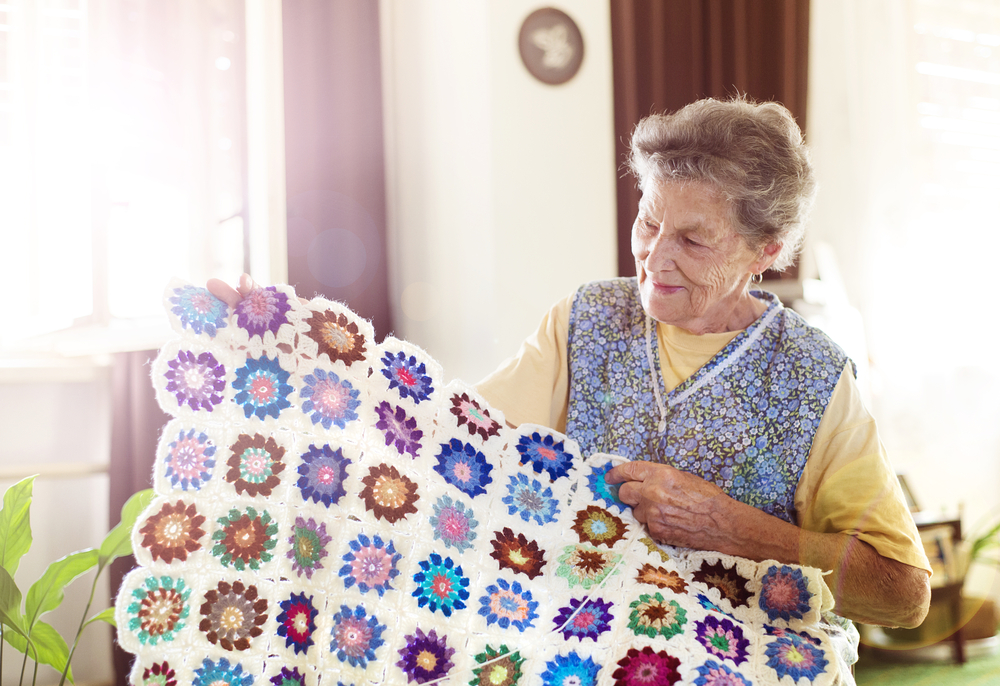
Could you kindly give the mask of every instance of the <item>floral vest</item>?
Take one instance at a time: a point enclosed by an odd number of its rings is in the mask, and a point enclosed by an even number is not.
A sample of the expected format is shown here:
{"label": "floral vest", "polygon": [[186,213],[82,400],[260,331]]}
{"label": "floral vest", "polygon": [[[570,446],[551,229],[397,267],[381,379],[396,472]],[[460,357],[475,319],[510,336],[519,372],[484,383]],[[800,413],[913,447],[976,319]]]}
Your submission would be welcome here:
{"label": "floral vest", "polygon": [[[649,323],[640,302],[636,278],[590,283],[580,288],[573,301],[569,325],[569,364],[570,386],[566,433],[579,442],[584,455],[601,452],[666,463],[715,483],[733,498],[795,524],[794,494],[817,429],[848,358],[825,334],[807,324],[798,314],[782,307],[775,295],[757,290],[753,295],[769,303],[767,310],[692,376],[668,394],[662,378],[654,322]],[[654,379],[667,413],[665,426],[660,427],[660,412],[653,388]]]}

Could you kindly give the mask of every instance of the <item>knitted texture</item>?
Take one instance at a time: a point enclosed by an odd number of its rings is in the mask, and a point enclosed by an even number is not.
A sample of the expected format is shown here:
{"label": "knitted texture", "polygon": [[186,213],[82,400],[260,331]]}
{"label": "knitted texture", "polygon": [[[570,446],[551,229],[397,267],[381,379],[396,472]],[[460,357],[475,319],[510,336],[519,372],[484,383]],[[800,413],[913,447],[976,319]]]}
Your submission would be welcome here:
{"label": "knitted texture", "polygon": [[132,532],[138,567],[127,576],[115,603],[120,645],[136,655],[130,683],[139,685],[252,686],[403,684],[833,684],[847,681],[819,615],[833,605],[830,594],[816,569],[656,545],[602,476],[623,459],[601,453],[583,457],[575,441],[542,426],[513,428],[466,383],[444,383],[441,367],[420,348],[391,337],[376,345],[371,325],[342,305],[321,299],[302,303],[287,285],[254,292],[233,312],[201,288],[177,282],[167,288],[164,303],[177,337],[162,348],[151,373],[158,401],[171,416],[158,445],[154,478],[156,496]]}

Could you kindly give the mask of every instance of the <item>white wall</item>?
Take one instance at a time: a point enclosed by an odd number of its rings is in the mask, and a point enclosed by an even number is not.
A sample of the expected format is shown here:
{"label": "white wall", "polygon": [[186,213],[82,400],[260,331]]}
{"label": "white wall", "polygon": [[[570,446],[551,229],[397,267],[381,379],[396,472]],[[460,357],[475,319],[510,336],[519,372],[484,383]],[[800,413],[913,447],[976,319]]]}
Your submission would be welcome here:
{"label": "white wall", "polygon": [[422,346],[444,365],[446,376],[476,382],[516,350],[551,304],[583,282],[616,275],[616,203],[609,0],[580,0],[561,8],[577,22],[585,42],[585,57],[579,73],[568,83],[552,87],[535,80],[521,63],[516,42],[522,20],[540,4],[533,0],[381,0],[388,212],[392,303],[397,335]]}

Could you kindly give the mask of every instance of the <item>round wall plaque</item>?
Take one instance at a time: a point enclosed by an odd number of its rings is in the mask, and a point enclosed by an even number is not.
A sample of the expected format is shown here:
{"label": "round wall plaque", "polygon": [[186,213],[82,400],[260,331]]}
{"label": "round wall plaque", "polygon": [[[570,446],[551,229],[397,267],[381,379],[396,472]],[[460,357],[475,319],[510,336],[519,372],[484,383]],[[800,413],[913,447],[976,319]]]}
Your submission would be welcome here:
{"label": "round wall plaque", "polygon": [[558,9],[549,7],[536,10],[529,15],[522,24],[519,37],[519,47],[520,55],[525,66],[534,77],[547,84],[556,85],[564,83],[573,78],[581,66],[584,54],[584,45],[582,35],[573,19]]}

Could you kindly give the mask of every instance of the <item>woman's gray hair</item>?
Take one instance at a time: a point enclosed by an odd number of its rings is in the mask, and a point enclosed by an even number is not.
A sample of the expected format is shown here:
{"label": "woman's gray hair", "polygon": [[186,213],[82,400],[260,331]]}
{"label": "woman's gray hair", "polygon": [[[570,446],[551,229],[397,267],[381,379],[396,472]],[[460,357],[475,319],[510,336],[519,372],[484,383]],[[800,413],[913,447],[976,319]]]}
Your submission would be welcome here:
{"label": "woman's gray hair", "polygon": [[802,242],[805,224],[815,196],[816,184],[808,151],[803,142],[801,131],[789,111],[778,103],[768,102],[759,104],[743,98],[727,100],[705,99],[694,102],[671,114],[651,115],[640,121],[633,132],[628,165],[642,186],[650,179],[660,182],[679,181],[704,181],[713,184],[730,203],[733,227],[754,251],[776,241],[784,244],[772,268],[783,269],[791,264]]}

